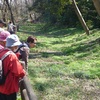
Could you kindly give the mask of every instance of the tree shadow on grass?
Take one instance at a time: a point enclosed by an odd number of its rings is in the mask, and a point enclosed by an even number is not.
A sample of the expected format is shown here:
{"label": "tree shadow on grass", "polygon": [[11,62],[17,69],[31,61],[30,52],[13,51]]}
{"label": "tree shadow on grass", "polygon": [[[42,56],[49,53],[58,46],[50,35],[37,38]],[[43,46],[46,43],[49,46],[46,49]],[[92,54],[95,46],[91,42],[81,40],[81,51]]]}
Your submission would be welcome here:
{"label": "tree shadow on grass", "polygon": [[100,45],[100,37],[96,39],[87,43],[83,43],[75,45],[68,47],[63,48],[62,52],[63,50],[63,54],[64,53],[68,55],[71,55],[75,53],[75,52],[79,53],[83,53],[85,54],[80,57],[84,57],[90,54],[89,50],[90,51],[93,51],[94,53],[98,51],[96,51],[96,46],[99,45]]}
{"label": "tree shadow on grass", "polygon": [[83,43],[75,45],[68,47],[64,47],[61,49],[62,50],[58,52],[54,51],[41,52],[35,53],[31,53],[29,57],[30,59],[37,58],[41,58],[42,57],[47,58],[53,56],[62,56],[65,55],[63,56],[67,55],[65,56],[69,55],[73,55],[75,52],[80,53],[84,53],[82,55],[78,56],[80,58],[85,57],[92,54],[91,53],[91,52],[88,51],[92,51],[93,53],[97,52],[96,48],[98,48],[95,46],[100,45],[100,37],[96,39],[87,43]]}
{"label": "tree shadow on grass", "polygon": [[57,52],[51,51],[49,52],[44,52],[34,53],[30,53],[29,55],[29,59],[42,58],[48,58],[52,56],[61,56],[65,54],[62,52]]}
{"label": "tree shadow on grass", "polygon": [[50,37],[58,38],[61,37],[59,38],[63,37],[67,36],[66,37],[70,35],[80,34],[83,33],[84,30],[75,28],[67,28],[69,29],[65,28],[67,29],[57,29],[49,30],[43,31],[45,30],[41,30],[34,32],[30,31],[32,32],[30,32],[26,30],[21,30],[18,32],[23,32],[23,33],[37,36],[41,36]]}

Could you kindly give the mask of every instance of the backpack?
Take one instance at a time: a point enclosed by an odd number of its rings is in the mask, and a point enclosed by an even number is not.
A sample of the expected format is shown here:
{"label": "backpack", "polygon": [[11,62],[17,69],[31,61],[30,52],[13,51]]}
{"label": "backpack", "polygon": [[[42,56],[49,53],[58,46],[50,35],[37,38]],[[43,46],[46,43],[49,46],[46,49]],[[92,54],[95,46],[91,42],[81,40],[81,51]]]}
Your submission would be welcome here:
{"label": "backpack", "polygon": [[20,45],[18,49],[17,49],[15,53],[19,52],[22,47],[27,47],[25,46],[27,45],[24,44]]}
{"label": "backpack", "polygon": [[11,54],[12,51],[9,51],[5,53],[0,59],[0,85],[4,84],[7,76],[8,75],[10,71],[8,71],[6,75],[4,75],[4,71],[2,61],[10,54]]}

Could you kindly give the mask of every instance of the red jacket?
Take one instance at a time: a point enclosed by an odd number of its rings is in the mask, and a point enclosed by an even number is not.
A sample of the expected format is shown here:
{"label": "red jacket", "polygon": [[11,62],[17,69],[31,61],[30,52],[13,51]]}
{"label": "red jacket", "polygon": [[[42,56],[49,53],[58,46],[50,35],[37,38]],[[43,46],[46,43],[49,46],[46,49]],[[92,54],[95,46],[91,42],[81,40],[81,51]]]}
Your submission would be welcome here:
{"label": "red jacket", "polygon": [[[3,61],[4,72],[5,76],[6,74],[10,69],[10,71],[8,75],[4,84],[2,85],[0,85],[0,93],[7,94],[8,95],[13,93],[18,92],[19,88],[19,79],[24,77],[25,73],[25,71],[21,65],[17,57],[14,53],[12,53],[6,57]],[[5,50],[0,50],[0,58],[9,50],[7,49],[3,49]]]}

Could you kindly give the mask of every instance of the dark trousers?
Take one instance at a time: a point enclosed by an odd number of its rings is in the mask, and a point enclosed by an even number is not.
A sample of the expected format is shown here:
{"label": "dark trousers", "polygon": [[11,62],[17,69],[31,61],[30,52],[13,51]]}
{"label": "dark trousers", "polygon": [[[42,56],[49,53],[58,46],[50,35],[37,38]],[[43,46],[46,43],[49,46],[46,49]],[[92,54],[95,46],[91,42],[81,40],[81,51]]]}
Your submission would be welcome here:
{"label": "dark trousers", "polygon": [[16,93],[15,93],[8,95],[0,93],[0,100],[17,100],[17,96]]}

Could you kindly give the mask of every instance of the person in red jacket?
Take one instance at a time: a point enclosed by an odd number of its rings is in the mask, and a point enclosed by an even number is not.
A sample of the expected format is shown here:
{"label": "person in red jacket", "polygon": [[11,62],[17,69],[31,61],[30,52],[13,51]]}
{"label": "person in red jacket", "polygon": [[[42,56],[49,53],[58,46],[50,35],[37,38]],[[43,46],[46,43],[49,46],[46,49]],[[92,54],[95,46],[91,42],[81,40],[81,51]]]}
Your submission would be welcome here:
{"label": "person in red jacket", "polygon": [[[17,57],[15,54],[15,53],[12,52],[11,54],[6,57],[3,61],[4,73],[4,75],[6,75],[8,71],[9,71],[9,72],[6,79],[5,83],[2,85],[0,85],[0,100],[17,100],[17,93],[19,89],[19,80],[23,78],[24,77],[26,72],[25,71],[22,66]],[[18,40],[20,39],[16,36],[18,35],[12,34],[14,35],[11,35],[7,37],[6,46],[8,48],[1,49],[0,52],[0,58],[8,51],[10,50],[13,51],[16,49],[17,49],[17,47],[22,43]]]}

